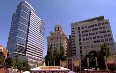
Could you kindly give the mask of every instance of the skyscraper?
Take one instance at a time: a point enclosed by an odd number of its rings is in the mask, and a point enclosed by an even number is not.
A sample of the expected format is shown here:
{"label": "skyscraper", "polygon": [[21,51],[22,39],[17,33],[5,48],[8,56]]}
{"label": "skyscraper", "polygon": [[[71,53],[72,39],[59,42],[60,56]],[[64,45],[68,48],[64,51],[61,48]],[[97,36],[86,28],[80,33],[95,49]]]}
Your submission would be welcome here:
{"label": "skyscraper", "polygon": [[37,66],[37,61],[42,59],[43,55],[44,43],[44,36],[45,26],[42,21],[36,14],[35,10],[34,9],[28,2],[24,1],[22,1],[17,7],[16,12],[13,14],[12,19],[10,31],[7,44],[7,48],[10,52],[11,56],[18,58],[20,58],[20,60],[28,61],[29,65],[33,67]]}

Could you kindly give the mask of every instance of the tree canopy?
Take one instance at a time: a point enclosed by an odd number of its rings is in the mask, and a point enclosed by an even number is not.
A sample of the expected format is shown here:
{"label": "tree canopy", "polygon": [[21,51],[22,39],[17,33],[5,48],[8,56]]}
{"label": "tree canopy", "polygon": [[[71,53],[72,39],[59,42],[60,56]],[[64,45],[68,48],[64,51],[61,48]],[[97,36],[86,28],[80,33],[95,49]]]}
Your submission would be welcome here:
{"label": "tree canopy", "polygon": [[66,60],[66,56],[64,54],[64,49],[61,45],[59,49],[57,46],[54,50],[51,46],[49,46],[47,51],[47,55],[45,57],[45,61],[46,65],[48,65],[48,61],[49,61],[49,65],[52,66],[54,65],[54,61],[56,66],[59,66],[60,64],[60,60],[63,60],[61,61]]}
{"label": "tree canopy", "polygon": [[87,58],[89,58],[90,66],[91,67],[96,67],[96,61],[95,57],[97,57],[98,67],[101,68],[105,68],[105,63],[104,56],[108,57],[110,55],[108,46],[104,43],[104,45],[103,43],[100,47],[102,48],[98,51],[93,50],[89,52],[90,53],[86,55],[84,60],[84,64],[87,64],[86,60],[87,62]]}

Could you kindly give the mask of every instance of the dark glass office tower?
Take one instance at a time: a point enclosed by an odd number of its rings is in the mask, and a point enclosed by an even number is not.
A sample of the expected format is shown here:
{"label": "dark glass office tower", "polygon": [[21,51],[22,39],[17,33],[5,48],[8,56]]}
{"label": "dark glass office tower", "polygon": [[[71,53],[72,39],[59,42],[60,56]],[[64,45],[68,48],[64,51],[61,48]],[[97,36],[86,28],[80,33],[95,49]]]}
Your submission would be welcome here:
{"label": "dark glass office tower", "polygon": [[21,60],[28,61],[29,64],[33,67],[37,66],[37,62],[41,60],[43,56],[44,42],[44,35],[45,27],[41,19],[36,15],[35,11],[31,5],[25,1],[23,1],[17,6],[16,13],[13,14],[12,19],[10,31],[7,44],[7,48],[10,52],[10,55],[17,58]]}

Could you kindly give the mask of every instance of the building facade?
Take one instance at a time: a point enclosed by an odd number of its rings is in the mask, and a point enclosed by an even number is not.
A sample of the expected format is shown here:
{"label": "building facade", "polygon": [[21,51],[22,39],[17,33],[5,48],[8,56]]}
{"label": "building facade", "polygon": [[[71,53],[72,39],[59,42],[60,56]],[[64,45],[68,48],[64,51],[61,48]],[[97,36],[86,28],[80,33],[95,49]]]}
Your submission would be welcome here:
{"label": "building facade", "polygon": [[62,46],[63,48],[66,56],[67,52],[68,44],[68,39],[66,35],[63,31],[61,26],[58,24],[54,27],[54,32],[50,31],[50,33],[48,37],[47,38],[47,44],[48,48],[50,45],[53,51],[55,48],[61,49]]}
{"label": "building facade", "polygon": [[71,24],[71,34],[70,38],[71,38],[70,44],[71,48],[70,47],[71,51],[70,49],[71,53],[69,54],[73,57],[75,57],[79,59],[80,58],[84,58],[85,55],[89,53],[88,52],[92,51],[93,50],[97,51],[101,49],[100,46],[105,43],[107,44],[107,45],[110,49],[110,53],[113,54],[114,54],[114,41],[111,29],[109,20],[108,19],[104,19],[104,16],[101,16],[97,17],[89,19],[83,21],[77,22]]}
{"label": "building facade", "polygon": [[36,14],[36,13],[34,9],[28,2],[24,1],[22,1],[17,7],[16,12],[13,14],[12,19],[11,26],[8,39],[7,45],[7,49],[10,51],[11,55],[12,56],[13,56],[19,59],[26,61],[30,64],[30,66],[34,67],[37,66],[36,64],[39,59],[40,61],[43,57],[44,41],[44,36],[45,26],[42,21]]}

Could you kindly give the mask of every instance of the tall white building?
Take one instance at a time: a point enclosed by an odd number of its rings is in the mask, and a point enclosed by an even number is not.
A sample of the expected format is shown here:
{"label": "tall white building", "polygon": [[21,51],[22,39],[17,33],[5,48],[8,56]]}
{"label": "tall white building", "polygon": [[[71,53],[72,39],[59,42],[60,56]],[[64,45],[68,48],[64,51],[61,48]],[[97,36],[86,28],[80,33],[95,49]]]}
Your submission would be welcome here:
{"label": "tall white building", "polygon": [[41,19],[37,16],[35,11],[33,7],[27,2],[26,1],[22,1],[17,7],[16,12],[13,14],[12,19],[11,26],[10,30],[7,44],[7,48],[10,52],[11,56],[18,58],[18,60],[27,61],[31,67],[35,67],[37,66],[37,62],[43,59],[43,55],[44,43],[44,35],[45,27]]}
{"label": "tall white building", "polygon": [[100,46],[105,43],[107,44],[107,45],[110,49],[110,53],[114,54],[115,52],[114,53],[115,48],[114,45],[114,41],[111,29],[109,20],[108,19],[104,19],[104,16],[101,16],[93,18],[78,22],[75,22],[71,24],[71,28],[70,45],[71,47],[69,48],[71,53],[70,54],[71,57],[74,58],[72,57],[80,58],[84,58],[85,55],[92,50],[98,51],[99,49],[100,51]]}

